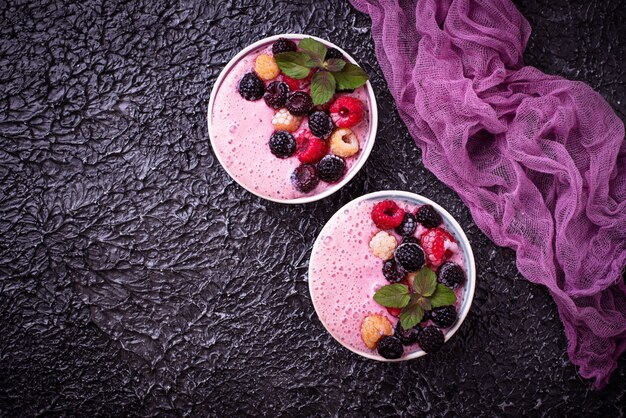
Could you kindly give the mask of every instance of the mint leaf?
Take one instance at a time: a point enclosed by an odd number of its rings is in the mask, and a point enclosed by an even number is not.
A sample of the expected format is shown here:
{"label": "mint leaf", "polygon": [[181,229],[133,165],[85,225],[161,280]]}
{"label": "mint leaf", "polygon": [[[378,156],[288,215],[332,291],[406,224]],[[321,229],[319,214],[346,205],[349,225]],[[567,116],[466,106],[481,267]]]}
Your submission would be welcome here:
{"label": "mint leaf", "polygon": [[430,296],[434,293],[437,286],[437,282],[435,273],[429,268],[425,267],[419,271],[414,279],[413,286],[416,292],[422,296],[426,297]]}
{"label": "mint leaf", "polygon": [[278,66],[283,73],[289,77],[297,79],[303,79],[308,76],[313,65],[311,59],[307,54],[300,52],[285,52],[274,55],[274,57]]}
{"label": "mint leaf", "polygon": [[393,284],[381,287],[374,295],[374,300],[381,305],[386,307],[403,308],[409,303],[410,299],[409,290],[407,286],[400,284]]}
{"label": "mint leaf", "polygon": [[400,322],[402,327],[406,330],[414,327],[419,324],[422,319],[424,315],[423,309],[416,303],[412,303],[401,311],[400,316]]}
{"label": "mint leaf", "polygon": [[299,46],[303,51],[309,55],[317,67],[321,66],[325,58],[327,52],[327,48],[321,43],[311,38],[305,38],[300,41]]}
{"label": "mint leaf", "polygon": [[336,72],[340,71],[345,67],[346,63],[343,59],[340,59],[332,58],[325,61],[323,67],[327,69],[328,71],[332,72]]}
{"label": "mint leaf", "polygon": [[328,102],[335,92],[335,80],[329,71],[318,71],[313,76],[311,82],[311,95],[314,105],[320,105]]}
{"label": "mint leaf", "polygon": [[339,72],[332,73],[337,83],[337,87],[341,90],[350,89],[355,89],[365,84],[369,77],[360,67],[354,64],[350,63],[346,63],[342,70]]}
{"label": "mint leaf", "polygon": [[455,304],[456,300],[456,296],[453,290],[442,284],[438,283],[435,292],[429,298],[431,304],[433,308]]}

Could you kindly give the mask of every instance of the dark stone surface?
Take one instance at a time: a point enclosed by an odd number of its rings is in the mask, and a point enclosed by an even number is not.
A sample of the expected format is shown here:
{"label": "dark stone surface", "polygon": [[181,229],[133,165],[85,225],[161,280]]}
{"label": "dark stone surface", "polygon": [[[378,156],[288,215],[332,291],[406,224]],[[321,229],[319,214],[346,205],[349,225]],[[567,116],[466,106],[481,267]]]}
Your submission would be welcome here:
{"label": "dark stone surface", "polygon": [[[421,166],[420,155],[397,115],[374,56],[368,19],[343,2],[306,0],[186,3],[143,0],[132,2],[0,2],[0,410],[4,416],[264,415],[279,416],[507,415],[578,416],[622,416],[626,390],[626,364],[622,357],[607,389],[596,393],[577,374],[565,355],[566,343],[556,309],[545,289],[527,283],[516,270],[513,251],[494,247],[476,227],[458,197]],[[212,84],[230,57],[253,40],[280,32],[304,32],[330,39],[349,50],[371,75],[378,96],[381,123],[375,148],[365,167],[344,190],[316,204],[294,207],[264,202],[243,191],[221,169],[208,143],[205,116]],[[311,245],[328,217],[343,204],[366,192],[395,188],[421,193],[442,203],[464,226],[476,252],[480,280],[472,311],[458,333],[441,354],[402,364],[378,364],[358,358],[333,341],[316,318],[307,290],[306,271]],[[622,118],[626,118],[626,8],[623,1],[579,2],[517,1],[534,28],[526,61],[545,71],[588,82],[603,94]]]}

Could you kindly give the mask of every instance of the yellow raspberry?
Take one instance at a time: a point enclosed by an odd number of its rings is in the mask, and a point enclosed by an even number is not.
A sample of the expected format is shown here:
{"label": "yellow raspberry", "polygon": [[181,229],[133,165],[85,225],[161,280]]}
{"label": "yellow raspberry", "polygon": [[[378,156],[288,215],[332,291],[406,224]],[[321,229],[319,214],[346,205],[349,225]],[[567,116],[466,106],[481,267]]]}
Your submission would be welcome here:
{"label": "yellow raspberry", "polygon": [[373,254],[377,257],[383,260],[387,260],[391,259],[397,246],[397,241],[395,237],[384,231],[380,231],[371,239],[369,245],[371,249]]}
{"label": "yellow raspberry", "polygon": [[256,58],[255,63],[255,71],[260,78],[264,80],[271,80],[275,78],[280,74],[280,70],[273,56],[266,54],[261,54]]}
{"label": "yellow raspberry", "polygon": [[332,153],[338,156],[346,158],[355,155],[359,150],[359,141],[353,131],[347,128],[343,128],[341,129],[337,129],[332,135],[330,139],[330,148]]}
{"label": "yellow raspberry", "polygon": [[272,119],[272,123],[275,130],[283,130],[288,132],[292,132],[296,131],[299,127],[302,121],[302,117],[298,117],[291,114],[286,108],[283,108],[278,110],[275,114]]}
{"label": "yellow raspberry", "polygon": [[385,317],[379,314],[372,314],[363,319],[361,326],[361,338],[368,348],[375,349],[379,341],[382,337],[386,335],[388,336],[393,334],[393,329],[389,320]]}

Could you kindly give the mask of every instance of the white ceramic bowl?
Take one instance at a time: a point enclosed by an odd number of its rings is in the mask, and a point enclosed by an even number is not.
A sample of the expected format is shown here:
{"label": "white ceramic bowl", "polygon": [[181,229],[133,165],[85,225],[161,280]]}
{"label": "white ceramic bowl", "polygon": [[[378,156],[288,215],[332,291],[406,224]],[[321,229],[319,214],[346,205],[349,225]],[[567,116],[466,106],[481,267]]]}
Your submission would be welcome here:
{"label": "white ceramic bowl", "polygon": [[358,64],[345,50],[330,42],[310,35],[302,34],[280,34],[261,39],[245,48],[232,58],[220,73],[212,89],[208,106],[207,118],[209,137],[216,156],[218,160],[227,173],[242,187],[252,193],[264,199],[276,202],[290,204],[297,204],[313,202],[324,198],[332,194],[340,189],[350,181],[359,171],[367,160],[374,145],[376,135],[378,120],[377,105],[375,96],[369,80],[365,86],[368,96],[370,121],[369,136],[365,148],[362,149],[357,161],[340,181],[319,194],[291,199],[279,199],[261,195],[236,179],[233,174],[227,167],[218,152],[215,152],[215,148],[211,132],[211,119],[212,111],[216,95],[219,88],[230,69],[242,58],[251,51],[262,46],[273,42],[279,38],[283,38],[299,40],[308,37],[312,38],[326,45],[326,46],[335,48],[341,52],[351,63]]}
{"label": "white ceramic bowl", "polygon": [[[373,199],[402,199],[418,205],[430,204],[441,214],[445,227],[455,238],[464,256],[466,279],[463,289],[462,301],[458,313],[458,318],[453,327],[449,328],[445,335],[445,341],[449,340],[456,332],[463,322],[469,311],[473,300],[476,280],[476,272],[474,256],[469,242],[464,232],[458,223],[446,210],[436,203],[420,195],[408,192],[392,190],[390,191],[381,191],[368,194],[353,200],[337,211],[320,232],[313,246],[312,254],[316,252],[317,248],[321,243],[320,237],[329,235],[331,231],[326,231],[331,221],[348,207],[352,207],[361,201]],[[369,359],[386,362],[390,362],[411,360],[422,356],[426,354],[422,349],[403,356],[399,359],[387,359],[370,351],[362,351],[346,345],[330,332],[329,326],[322,321],[325,328],[337,341],[354,353]],[[309,284],[309,291],[312,297],[314,279],[310,263],[309,266],[308,278]],[[318,308],[315,304],[315,299],[311,297],[317,314]]]}

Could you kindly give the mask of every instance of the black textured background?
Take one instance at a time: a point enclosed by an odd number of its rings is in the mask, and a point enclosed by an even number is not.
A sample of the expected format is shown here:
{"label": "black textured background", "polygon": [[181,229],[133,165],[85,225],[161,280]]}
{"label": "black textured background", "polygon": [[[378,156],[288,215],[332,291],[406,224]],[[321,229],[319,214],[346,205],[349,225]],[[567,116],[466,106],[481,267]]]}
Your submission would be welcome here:
{"label": "black textured background", "polygon": [[[578,416],[623,416],[626,388],[626,363],[622,357],[607,389],[596,393],[577,374],[565,355],[566,343],[555,307],[546,290],[527,283],[516,270],[513,251],[494,247],[476,227],[458,197],[421,167],[420,155],[399,118],[375,60],[368,19],[343,2],[331,0],[180,2],[152,1],[0,2],[0,416],[266,415],[275,416],[509,415]],[[220,70],[234,54],[254,40],[280,32],[303,32],[329,39],[349,50],[371,75],[381,115],[377,142],[366,166],[345,189],[319,203],[294,207],[260,201],[236,185],[219,166],[207,139],[206,108],[211,88]],[[379,364],[356,357],[331,339],[317,319],[308,295],[306,273],[311,245],[325,222],[339,207],[363,193],[385,189],[402,189],[420,193],[443,204],[463,224],[476,252],[479,278],[473,309],[457,335],[439,355],[401,364]],[[539,69],[591,83],[626,120],[626,3],[622,1],[520,1],[515,2],[534,27],[525,60]]]}

